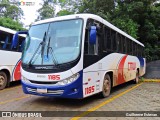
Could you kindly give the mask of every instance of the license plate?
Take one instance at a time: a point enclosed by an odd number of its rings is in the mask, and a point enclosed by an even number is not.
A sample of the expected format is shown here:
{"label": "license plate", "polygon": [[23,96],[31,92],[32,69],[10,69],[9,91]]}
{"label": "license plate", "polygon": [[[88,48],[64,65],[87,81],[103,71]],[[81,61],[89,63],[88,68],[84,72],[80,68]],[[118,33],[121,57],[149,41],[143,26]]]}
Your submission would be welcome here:
{"label": "license plate", "polygon": [[40,93],[47,93],[47,89],[41,89],[37,88],[37,92]]}

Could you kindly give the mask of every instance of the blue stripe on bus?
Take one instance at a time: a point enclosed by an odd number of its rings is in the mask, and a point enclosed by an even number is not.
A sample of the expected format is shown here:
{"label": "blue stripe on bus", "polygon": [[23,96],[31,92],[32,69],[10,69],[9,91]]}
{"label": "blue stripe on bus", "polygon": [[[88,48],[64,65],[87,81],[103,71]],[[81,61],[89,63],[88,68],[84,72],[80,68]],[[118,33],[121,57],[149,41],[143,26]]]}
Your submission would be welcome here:
{"label": "blue stripe on bus", "polygon": [[140,67],[144,67],[144,61],[143,57],[136,57],[139,59],[140,63]]}
{"label": "blue stripe on bus", "polygon": [[[37,95],[42,96],[48,96],[58,98],[77,98],[75,99],[83,98],[83,85],[82,87],[83,80],[82,82],[83,76],[83,71],[80,71],[79,74],[80,74],[79,78],[75,81],[67,85],[59,86],[54,86],[48,85],[50,86],[44,85],[40,85],[25,83],[22,81],[20,82],[22,82],[22,86],[24,93],[29,94]],[[59,95],[49,94],[43,94],[35,92],[29,92],[26,87],[37,90],[37,88],[41,89],[54,90],[52,91],[56,90],[54,91],[59,90],[64,90],[63,94]],[[77,89],[77,92],[73,90],[76,89]]]}

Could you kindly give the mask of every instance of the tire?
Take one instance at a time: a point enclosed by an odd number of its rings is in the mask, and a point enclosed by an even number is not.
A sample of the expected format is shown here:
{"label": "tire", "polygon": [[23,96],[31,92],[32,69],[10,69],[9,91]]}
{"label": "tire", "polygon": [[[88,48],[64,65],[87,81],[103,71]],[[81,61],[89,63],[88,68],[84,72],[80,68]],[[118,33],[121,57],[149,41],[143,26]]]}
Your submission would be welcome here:
{"label": "tire", "polygon": [[134,80],[134,84],[138,84],[139,82],[139,73],[137,69],[136,74],[136,78]]}
{"label": "tire", "polygon": [[0,72],[0,90],[4,89],[7,85],[7,76],[4,72]]}
{"label": "tire", "polygon": [[109,75],[107,73],[104,78],[103,82],[102,93],[101,91],[100,96],[104,98],[109,96],[111,91],[111,80]]}

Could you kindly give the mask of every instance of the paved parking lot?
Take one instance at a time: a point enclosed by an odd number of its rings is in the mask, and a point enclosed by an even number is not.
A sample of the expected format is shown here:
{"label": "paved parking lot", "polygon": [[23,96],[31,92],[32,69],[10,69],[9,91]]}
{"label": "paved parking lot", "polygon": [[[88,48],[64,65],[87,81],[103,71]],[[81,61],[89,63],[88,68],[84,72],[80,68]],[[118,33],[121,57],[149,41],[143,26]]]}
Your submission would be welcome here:
{"label": "paved parking lot", "polygon": [[[133,84],[131,82],[124,84],[114,88],[113,89],[110,97],[101,99],[98,95],[96,95],[83,99],[76,100],[72,99],[57,99],[48,97],[44,97],[29,95],[24,94],[22,91],[21,85],[19,84],[12,85],[12,86],[4,90],[0,91],[0,111],[52,111],[50,115],[56,116],[56,113],[54,111],[60,111],[56,118],[50,117],[45,118],[47,117],[37,118],[46,120],[47,119],[51,120],[55,119],[57,120],[66,119],[70,119],[74,120],[79,119],[86,119],[88,120],[93,119],[97,120],[101,119],[104,120],[108,119],[119,120],[125,120],[123,119],[130,120],[134,119],[137,120],[145,119],[150,120],[160,120],[160,117],[156,117],[152,116],[151,117],[147,117],[147,113],[145,117],[135,117],[135,114],[140,114],[145,112],[146,111],[151,114],[160,115],[159,113],[160,109],[160,82],[144,82],[137,85]],[[15,118],[6,118],[8,119],[18,119]],[[68,117],[60,117],[63,116],[65,115]],[[31,120],[36,118],[29,118]],[[28,119],[27,118],[23,118],[24,119]],[[72,111],[74,112],[69,112]]]}

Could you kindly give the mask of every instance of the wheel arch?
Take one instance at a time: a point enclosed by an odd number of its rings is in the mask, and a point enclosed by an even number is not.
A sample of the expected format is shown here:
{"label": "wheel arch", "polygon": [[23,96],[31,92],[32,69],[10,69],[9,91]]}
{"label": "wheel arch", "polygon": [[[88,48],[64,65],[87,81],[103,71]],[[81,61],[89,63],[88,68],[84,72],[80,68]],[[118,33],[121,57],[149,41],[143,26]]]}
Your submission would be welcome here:
{"label": "wheel arch", "polygon": [[113,87],[113,71],[106,71],[103,76],[103,80],[105,76],[107,73],[110,77],[111,81],[111,87]]}

